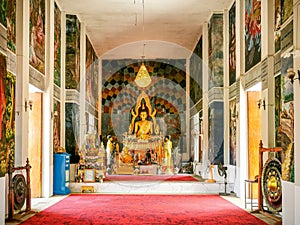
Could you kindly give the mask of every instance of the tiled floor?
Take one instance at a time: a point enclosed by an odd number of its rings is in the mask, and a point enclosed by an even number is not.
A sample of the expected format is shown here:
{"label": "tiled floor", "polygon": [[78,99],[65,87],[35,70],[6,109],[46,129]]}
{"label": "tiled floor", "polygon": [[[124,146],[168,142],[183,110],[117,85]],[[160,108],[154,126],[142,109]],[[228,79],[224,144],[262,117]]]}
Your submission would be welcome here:
{"label": "tiled floor", "polygon": [[[190,182],[163,182],[151,185],[150,182],[118,182],[120,183],[110,184],[108,188],[112,190],[108,193],[115,193],[114,192],[119,194],[123,192],[125,194],[141,193],[142,194],[155,194],[155,190],[165,190],[156,193],[161,194],[167,194],[171,192],[179,194],[181,190],[191,190],[191,192],[184,191],[182,194],[202,194],[206,194],[216,192],[214,193],[219,193],[219,186],[207,186],[204,184],[193,184]],[[61,196],[55,196],[48,198],[33,198],[31,203],[33,212],[37,212],[41,211],[54,204],[66,197],[65,195]],[[277,225],[282,224],[275,220],[263,214],[259,213],[253,213],[253,215],[263,220],[268,224],[273,225]],[[236,205],[244,209],[245,205],[243,200],[232,195],[228,196],[222,196],[226,199]],[[6,225],[14,225],[18,224],[22,221],[35,214],[31,214],[18,218],[21,220],[17,221],[6,222]],[[103,194],[108,194],[107,191],[99,192]],[[149,192],[150,188],[153,191]],[[245,210],[250,211],[250,208]],[[77,189],[79,190],[80,185]],[[110,188],[114,187],[114,189]]]}

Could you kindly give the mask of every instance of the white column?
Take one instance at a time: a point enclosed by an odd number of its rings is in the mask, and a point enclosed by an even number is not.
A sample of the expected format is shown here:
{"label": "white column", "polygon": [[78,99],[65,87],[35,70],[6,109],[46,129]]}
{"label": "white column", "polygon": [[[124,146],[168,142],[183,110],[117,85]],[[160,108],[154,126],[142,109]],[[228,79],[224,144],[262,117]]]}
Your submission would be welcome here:
{"label": "white column", "polygon": [[5,220],[6,206],[7,206],[6,204],[6,200],[5,202],[6,198],[5,196],[6,194],[5,190],[6,184],[6,178],[4,177],[0,177],[0,194],[1,192],[0,197],[0,225],[4,225],[5,224]]}
{"label": "white column", "polygon": [[[189,95],[190,91],[190,60],[188,59],[186,59],[186,100],[185,98],[186,102],[186,145],[188,159],[191,157],[192,152],[191,147],[191,142],[190,144],[191,138],[190,120],[190,99]],[[187,158],[187,157],[183,157],[186,158]]]}
{"label": "white column", "polygon": [[224,73],[223,79],[224,85],[224,134],[224,164],[229,164],[230,146],[230,141],[229,126],[230,122],[229,113],[229,47],[228,49],[229,43],[229,14],[228,10],[224,10],[223,17],[224,22],[223,25],[223,38],[224,36],[223,43],[223,49],[224,55],[223,59]]}
{"label": "white column", "polygon": [[[294,7],[293,11],[294,17],[294,23],[293,27],[294,31],[294,44],[295,48],[294,53],[294,65],[295,79],[293,84],[294,90],[294,166],[295,166],[294,170],[295,172],[294,195],[285,201],[288,205],[288,201],[292,199],[295,200],[294,203],[293,211],[286,213],[292,213],[292,215],[284,213],[283,224],[295,224],[300,224],[300,212],[299,214],[300,202],[296,200],[300,198],[300,150],[299,152],[300,146],[300,142],[299,138],[300,132],[300,79],[299,75],[300,69],[300,14],[300,0],[294,0]],[[288,218],[294,218],[294,221],[289,221]]]}
{"label": "white column", "polygon": [[85,24],[81,22],[80,25],[80,131],[79,144],[79,148],[81,148],[81,146],[84,142],[86,131],[88,124],[86,124],[85,114],[86,110],[86,29]]}
{"label": "white column", "polygon": [[16,29],[16,44],[17,48],[16,52],[17,58],[17,63],[16,94],[16,133],[15,139],[16,143],[15,148],[15,166],[23,166],[26,164],[26,160],[28,156],[28,126],[29,114],[28,110],[25,110],[25,101],[29,99],[29,1],[25,0],[20,0],[16,2],[16,22],[17,20]]}
{"label": "white column", "polygon": [[98,106],[98,128],[99,134],[102,134],[102,129],[101,131],[102,125],[102,59],[100,58],[98,58],[98,70],[99,68],[98,75],[98,99],[99,97]]}
{"label": "white column", "polygon": [[50,197],[53,193],[53,121],[51,117],[51,112],[53,112],[53,88],[54,84],[53,80],[54,76],[54,0],[46,1],[46,14],[45,39],[45,66],[46,64],[45,71],[46,76],[45,83],[45,90],[43,96],[43,105],[42,138],[42,187],[42,197]]}
{"label": "white column", "polygon": [[62,17],[61,22],[61,116],[60,120],[61,124],[61,146],[65,148],[65,102],[66,97],[65,82],[65,77],[66,71],[65,67],[66,63],[66,14],[67,13],[63,12],[61,14]]}
{"label": "white column", "polygon": [[267,63],[267,72],[268,74],[266,78],[267,80],[267,87],[265,90],[262,84],[263,91],[262,94],[262,99],[266,99],[265,100],[266,105],[265,110],[262,110],[262,140],[265,147],[275,147],[275,105],[274,74],[274,57],[273,57],[275,49],[274,38],[274,15],[275,7],[273,1],[261,1],[261,13],[262,21],[261,19],[262,43],[262,61],[267,60],[266,65]]}
{"label": "white column", "polygon": [[[203,136],[203,155],[202,157],[204,166],[208,166],[206,165],[208,158],[208,108],[208,74],[209,70],[208,63],[208,49],[209,45],[208,44],[208,22],[203,22],[203,27],[202,31],[203,35],[202,41],[203,39],[203,44],[202,51],[203,57],[202,62],[203,60],[202,68],[203,74],[202,78],[203,90],[203,118],[202,122],[203,128],[202,126]],[[207,171],[202,171],[205,172]]]}
{"label": "white column", "polygon": [[244,75],[245,67],[244,51],[243,50],[245,45],[244,40],[245,40],[244,33],[244,1],[236,1],[236,74],[237,80],[240,80],[238,88],[240,98],[239,99],[239,103],[237,103],[237,110],[239,107],[239,114],[237,126],[237,151],[236,158],[237,160],[236,165],[237,169],[236,180],[236,184],[235,189],[238,196],[243,198],[244,194],[244,181],[248,175],[247,171],[248,165],[248,159],[247,155],[248,151],[247,114],[247,101],[245,87],[245,79]]}

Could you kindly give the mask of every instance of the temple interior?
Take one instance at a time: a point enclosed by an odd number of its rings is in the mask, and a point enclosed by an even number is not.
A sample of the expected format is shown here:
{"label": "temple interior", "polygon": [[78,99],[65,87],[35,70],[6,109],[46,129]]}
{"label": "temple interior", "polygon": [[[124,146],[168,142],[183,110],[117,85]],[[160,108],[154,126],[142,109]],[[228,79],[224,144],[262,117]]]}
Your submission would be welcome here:
{"label": "temple interior", "polygon": [[[16,211],[23,209],[30,199],[40,199],[80,192],[108,192],[114,189],[107,184],[109,179],[120,176],[124,179],[131,177],[161,176],[170,177],[188,174],[213,189],[198,187],[190,192],[199,194],[227,192],[245,204],[250,198],[256,200],[258,210],[267,211],[280,220],[282,224],[300,224],[299,202],[300,196],[300,142],[297,138],[300,132],[300,26],[300,0],[237,0],[212,1],[196,0],[183,1],[177,0],[134,0],[130,1],[92,0],[79,1],[67,0],[0,0],[0,212],[0,225],[11,215],[13,203]],[[120,192],[132,192],[132,187],[124,187]],[[171,189],[165,188],[166,193],[172,194]],[[185,191],[184,187],[173,188]]]}

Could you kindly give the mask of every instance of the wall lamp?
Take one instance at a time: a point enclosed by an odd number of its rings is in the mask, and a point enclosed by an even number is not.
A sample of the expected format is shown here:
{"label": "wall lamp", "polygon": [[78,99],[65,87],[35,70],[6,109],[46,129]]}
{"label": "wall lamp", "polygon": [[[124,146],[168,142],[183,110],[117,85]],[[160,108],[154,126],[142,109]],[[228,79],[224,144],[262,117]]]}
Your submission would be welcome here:
{"label": "wall lamp", "polygon": [[259,99],[257,102],[258,108],[259,110],[262,106],[262,110],[263,108],[265,111],[266,106],[265,99]]}
{"label": "wall lamp", "polygon": [[31,110],[32,110],[33,104],[32,100],[26,100],[25,98],[25,113],[28,109]]}
{"label": "wall lamp", "polygon": [[51,112],[51,119],[52,119],[58,116],[58,111],[53,111],[55,112]]}
{"label": "wall lamp", "polygon": [[294,80],[297,80],[298,79],[300,83],[300,70],[297,70],[297,75],[298,75],[295,79],[295,73],[293,69],[294,68],[289,68],[287,71],[287,76],[290,80],[293,85]]}

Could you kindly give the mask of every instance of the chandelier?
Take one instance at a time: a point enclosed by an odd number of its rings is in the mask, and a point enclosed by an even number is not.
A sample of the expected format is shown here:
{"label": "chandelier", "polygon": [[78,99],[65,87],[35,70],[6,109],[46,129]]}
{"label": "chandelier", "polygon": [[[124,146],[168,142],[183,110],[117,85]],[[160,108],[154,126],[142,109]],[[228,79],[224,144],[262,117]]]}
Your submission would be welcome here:
{"label": "chandelier", "polygon": [[135,79],[135,83],[139,86],[142,87],[146,87],[151,83],[151,79],[147,70],[147,69],[143,62],[139,70]]}
{"label": "chandelier", "polygon": [[[135,83],[140,87],[146,87],[151,83],[151,79],[146,67],[144,64],[144,62],[142,62],[142,64],[139,70],[135,79]],[[142,59],[144,60],[145,55],[144,54],[145,45],[144,43],[143,50]]]}

